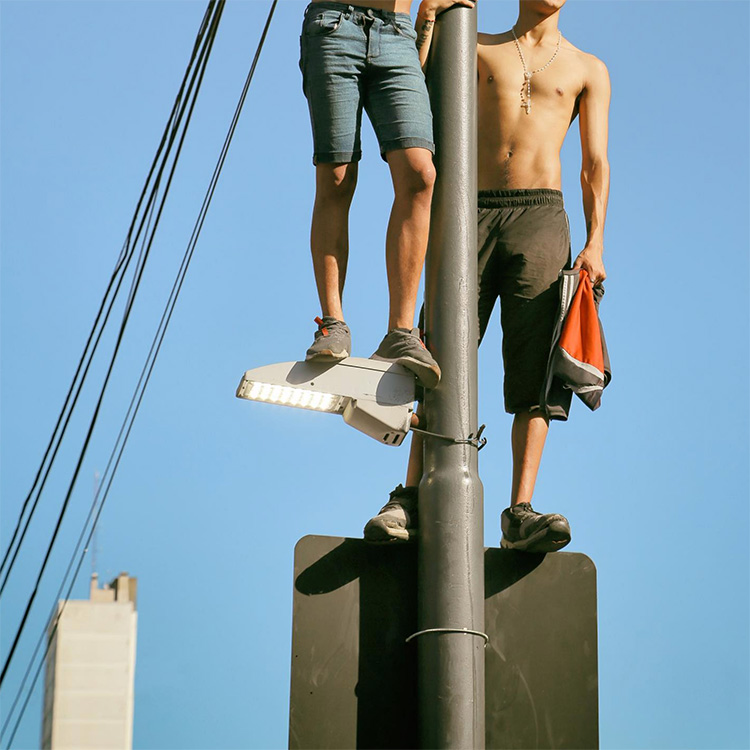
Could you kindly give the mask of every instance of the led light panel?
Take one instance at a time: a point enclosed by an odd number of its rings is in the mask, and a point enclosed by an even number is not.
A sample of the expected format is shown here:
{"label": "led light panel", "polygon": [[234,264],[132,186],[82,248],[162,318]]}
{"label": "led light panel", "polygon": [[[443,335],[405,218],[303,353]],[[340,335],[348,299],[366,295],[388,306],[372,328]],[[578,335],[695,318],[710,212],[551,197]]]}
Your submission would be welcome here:
{"label": "led light panel", "polygon": [[252,381],[248,381],[244,389],[243,397],[247,399],[257,401],[332,413],[342,413],[345,405],[346,398],[342,396],[289,386]]}

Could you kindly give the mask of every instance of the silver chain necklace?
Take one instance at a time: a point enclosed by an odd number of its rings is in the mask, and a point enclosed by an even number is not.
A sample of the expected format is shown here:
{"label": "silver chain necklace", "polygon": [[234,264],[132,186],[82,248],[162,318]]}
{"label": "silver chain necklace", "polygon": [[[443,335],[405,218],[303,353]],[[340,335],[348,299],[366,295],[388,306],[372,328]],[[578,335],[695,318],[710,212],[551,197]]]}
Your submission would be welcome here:
{"label": "silver chain necklace", "polygon": [[525,108],[526,113],[530,115],[531,107],[531,92],[532,94],[531,82],[532,76],[543,71],[553,63],[559,51],[561,42],[561,32],[558,30],[558,38],[555,51],[547,63],[541,67],[533,71],[529,71],[520,45],[513,26],[511,29],[515,45],[522,63],[524,74],[524,82],[521,88],[520,94],[521,98],[521,106]]}

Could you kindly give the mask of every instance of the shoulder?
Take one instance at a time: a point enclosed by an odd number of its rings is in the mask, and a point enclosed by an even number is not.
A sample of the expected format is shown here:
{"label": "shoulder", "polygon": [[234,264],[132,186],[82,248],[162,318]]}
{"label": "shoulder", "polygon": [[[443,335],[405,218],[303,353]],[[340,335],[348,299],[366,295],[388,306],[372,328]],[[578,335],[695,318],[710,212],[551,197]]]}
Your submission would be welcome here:
{"label": "shoulder", "polygon": [[608,89],[610,87],[608,70],[604,62],[594,55],[586,52],[578,48],[568,41],[564,37],[561,49],[567,53],[569,60],[574,61],[575,68],[578,70],[581,78],[582,91],[593,88],[599,89],[604,88]]}
{"label": "shoulder", "polygon": [[585,75],[584,87],[588,95],[600,98],[608,99],[610,95],[611,87],[608,69],[603,61],[591,54],[585,53],[581,53],[584,55]]}
{"label": "shoulder", "polygon": [[603,83],[609,83],[609,73],[607,67],[603,61],[592,54],[581,52],[583,58],[588,80]]}
{"label": "shoulder", "polygon": [[478,32],[477,37],[477,41],[478,47],[488,47],[497,46],[505,43],[512,39],[511,31],[503,32],[502,33],[492,34],[482,32]]}
{"label": "shoulder", "polygon": [[586,81],[596,81],[601,82],[609,80],[609,75],[607,67],[603,61],[594,55],[586,52],[576,47],[565,38],[563,48],[567,50],[576,59],[584,74]]}
{"label": "shoulder", "polygon": [[477,58],[480,63],[484,62],[491,63],[501,51],[502,47],[510,41],[512,41],[512,36],[510,32],[506,32],[497,34],[491,34],[480,32],[477,35]]}

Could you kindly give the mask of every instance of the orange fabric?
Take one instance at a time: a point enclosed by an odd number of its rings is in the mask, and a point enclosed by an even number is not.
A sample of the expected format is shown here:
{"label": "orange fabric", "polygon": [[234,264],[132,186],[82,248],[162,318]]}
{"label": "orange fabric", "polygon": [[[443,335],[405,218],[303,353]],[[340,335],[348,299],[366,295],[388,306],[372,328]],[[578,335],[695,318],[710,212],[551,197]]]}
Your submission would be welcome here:
{"label": "orange fabric", "polygon": [[593,286],[586,270],[580,269],[580,282],[567,315],[560,338],[559,345],[567,354],[576,360],[590,365],[604,373],[604,363],[603,350],[598,315],[594,299]]}

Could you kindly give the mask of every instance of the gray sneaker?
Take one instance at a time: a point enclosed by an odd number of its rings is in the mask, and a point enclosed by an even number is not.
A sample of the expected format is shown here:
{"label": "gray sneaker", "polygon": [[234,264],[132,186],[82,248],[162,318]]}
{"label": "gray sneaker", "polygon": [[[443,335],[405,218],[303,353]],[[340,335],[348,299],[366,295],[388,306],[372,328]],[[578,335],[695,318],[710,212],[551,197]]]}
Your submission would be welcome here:
{"label": "gray sneaker", "polygon": [[389,501],[374,518],[369,521],[364,528],[364,537],[366,541],[376,543],[408,541],[415,536],[418,524],[418,510],[417,506],[418,492],[418,487],[403,487],[400,483],[390,494]]}
{"label": "gray sneaker", "polygon": [[384,338],[371,359],[398,363],[413,372],[422,386],[426,388],[435,388],[440,381],[441,373],[439,366],[422,342],[417,329],[410,330],[402,328],[398,328],[390,331]]}
{"label": "gray sneaker", "polygon": [[340,361],[350,356],[351,346],[351,336],[349,328],[344,322],[332,317],[326,316],[322,318],[316,316],[315,321],[319,327],[315,334],[315,338],[313,343],[306,353],[306,361]]}
{"label": "gray sneaker", "polygon": [[502,532],[501,547],[529,552],[544,553],[553,552],[566,546],[571,540],[570,526],[566,518],[559,514],[542,514],[534,511],[529,503],[519,503],[503,511],[501,515],[501,526]]}

